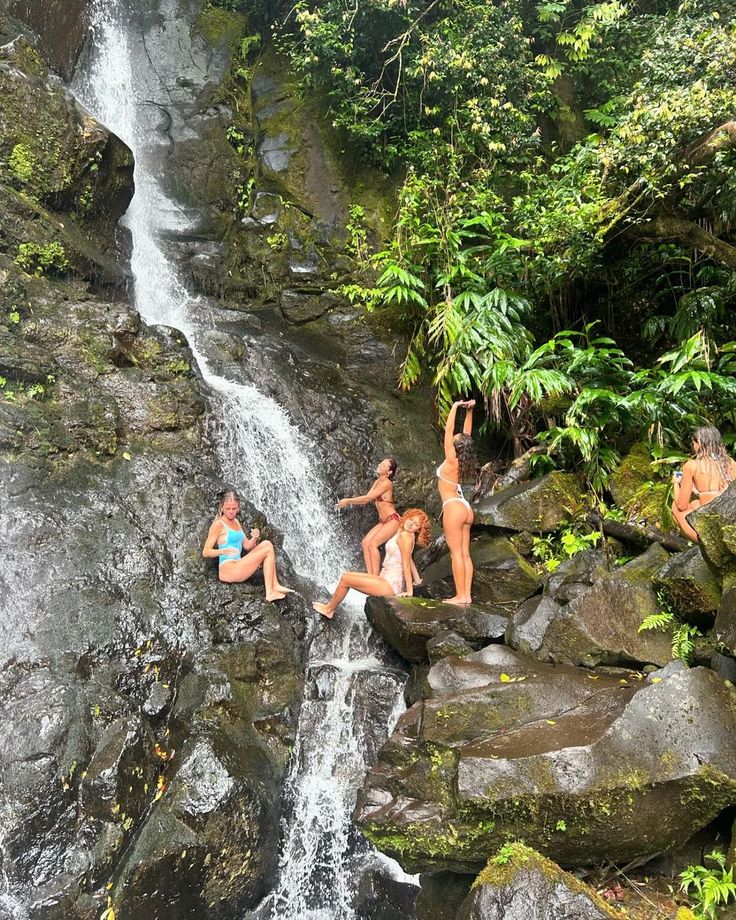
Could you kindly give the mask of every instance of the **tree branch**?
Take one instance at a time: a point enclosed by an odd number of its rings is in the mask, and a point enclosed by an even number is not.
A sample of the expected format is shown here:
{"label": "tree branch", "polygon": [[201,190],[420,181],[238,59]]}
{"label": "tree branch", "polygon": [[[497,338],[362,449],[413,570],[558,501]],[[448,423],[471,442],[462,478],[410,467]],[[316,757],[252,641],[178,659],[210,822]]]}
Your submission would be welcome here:
{"label": "tree branch", "polygon": [[732,146],[736,147],[736,121],[729,121],[713,129],[696,142],[686,153],[684,159],[691,166],[703,165],[720,151]]}
{"label": "tree branch", "polygon": [[661,213],[648,223],[632,228],[632,232],[636,235],[646,239],[663,240],[675,240],[687,246],[700,251],[715,261],[729,268],[736,270],[736,248],[703,228],[693,221],[685,220],[674,215]]}

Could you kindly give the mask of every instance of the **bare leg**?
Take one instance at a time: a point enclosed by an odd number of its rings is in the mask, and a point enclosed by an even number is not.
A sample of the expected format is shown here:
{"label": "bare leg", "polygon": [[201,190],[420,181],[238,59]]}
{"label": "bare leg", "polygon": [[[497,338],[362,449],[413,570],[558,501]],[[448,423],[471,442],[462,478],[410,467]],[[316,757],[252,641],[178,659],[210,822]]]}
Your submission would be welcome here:
{"label": "bare leg", "polygon": [[337,607],[344,599],[351,587],[364,594],[375,596],[394,596],[394,591],[388,581],[381,577],[365,573],[353,572],[344,572],[333,595],[328,604],[314,603],[313,608],[328,619],[332,618]]}
{"label": "bare leg", "polygon": [[[470,526],[473,520],[473,513],[467,506],[460,502],[452,502],[446,504],[443,515],[443,528],[451,559],[453,579],[455,584],[455,595],[445,602],[460,605],[469,603],[470,593],[470,583],[466,583],[466,554],[469,561],[469,550],[465,545],[465,533],[469,544]],[[470,562],[470,576],[472,580],[472,562]]]}
{"label": "bare leg", "polygon": [[679,510],[674,502],[672,505],[671,510],[674,518],[684,536],[693,542],[698,542],[698,534],[686,520],[687,515],[694,510],[701,507],[701,501],[697,499],[690,502],[684,511]]}
{"label": "bare leg", "polygon": [[248,580],[259,567],[263,564],[266,593],[266,599],[270,601],[282,599],[290,589],[285,589],[278,583],[275,566],[275,553],[272,543],[267,540],[259,544],[244,557],[234,562],[230,562],[220,567],[219,574],[220,580],[227,583],[239,583]]}
{"label": "bare leg", "polygon": [[414,586],[422,585],[423,581],[422,578],[415,564],[413,557],[411,559],[411,565],[412,581]]}
{"label": "bare leg", "polygon": [[471,522],[463,524],[463,544],[464,578],[464,598],[466,603],[470,604],[472,601],[472,583],[474,571],[474,567],[470,553],[470,541],[472,521],[473,519],[471,510]]}
{"label": "bare leg", "polygon": [[379,523],[370,530],[363,539],[361,544],[366,565],[367,574],[378,575],[380,570],[380,553],[379,548],[399,530],[400,525],[400,521],[392,520],[383,524]]}

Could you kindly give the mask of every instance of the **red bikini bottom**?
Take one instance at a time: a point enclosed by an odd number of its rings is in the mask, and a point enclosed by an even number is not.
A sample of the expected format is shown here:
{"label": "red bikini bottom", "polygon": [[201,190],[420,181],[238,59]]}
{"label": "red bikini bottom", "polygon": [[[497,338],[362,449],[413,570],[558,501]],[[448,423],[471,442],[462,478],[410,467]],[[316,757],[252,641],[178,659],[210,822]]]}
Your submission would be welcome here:
{"label": "red bikini bottom", "polygon": [[386,518],[380,521],[381,524],[385,524],[392,521],[400,522],[402,517],[396,512],[394,512],[386,517]]}

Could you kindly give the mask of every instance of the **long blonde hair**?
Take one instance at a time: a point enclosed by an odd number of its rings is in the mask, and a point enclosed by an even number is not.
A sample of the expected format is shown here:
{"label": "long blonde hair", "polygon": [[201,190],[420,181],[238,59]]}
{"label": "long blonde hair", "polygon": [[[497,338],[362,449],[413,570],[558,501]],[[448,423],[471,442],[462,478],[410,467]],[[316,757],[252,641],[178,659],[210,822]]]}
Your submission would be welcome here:
{"label": "long blonde hair", "polygon": [[716,469],[723,483],[727,486],[734,480],[733,463],[727,451],[720,432],[715,426],[704,426],[697,429],[692,437],[698,444],[696,451],[696,458],[712,462]]}

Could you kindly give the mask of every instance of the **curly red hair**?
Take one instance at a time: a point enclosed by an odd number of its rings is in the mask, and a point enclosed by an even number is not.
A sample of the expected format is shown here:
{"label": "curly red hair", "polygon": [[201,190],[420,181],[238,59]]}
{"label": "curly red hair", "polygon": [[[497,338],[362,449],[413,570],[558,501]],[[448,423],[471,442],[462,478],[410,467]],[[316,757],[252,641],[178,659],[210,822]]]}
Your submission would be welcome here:
{"label": "curly red hair", "polygon": [[432,534],[430,521],[427,515],[423,510],[416,508],[411,508],[405,511],[401,519],[402,526],[407,519],[415,519],[419,521],[420,527],[416,537],[416,542],[421,546],[428,546],[432,539]]}

